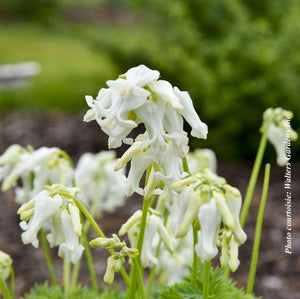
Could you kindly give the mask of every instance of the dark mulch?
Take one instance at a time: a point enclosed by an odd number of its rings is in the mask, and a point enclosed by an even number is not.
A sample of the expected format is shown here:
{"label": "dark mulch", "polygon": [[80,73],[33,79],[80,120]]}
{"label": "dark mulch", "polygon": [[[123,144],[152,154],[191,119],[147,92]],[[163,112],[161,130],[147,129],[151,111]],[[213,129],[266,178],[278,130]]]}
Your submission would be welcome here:
{"label": "dark mulch", "polygon": [[[263,228],[255,293],[267,299],[300,299],[300,183],[300,169],[299,164],[293,163],[293,229],[292,233],[293,255],[286,254],[284,250],[286,231],[286,220],[284,202],[285,191],[283,187],[284,169],[272,165],[271,185],[267,204]],[[24,146],[30,144],[37,148],[41,146],[57,146],[68,152],[75,161],[85,152],[96,152],[106,149],[107,138],[101,131],[95,122],[85,124],[82,120],[82,115],[72,116],[66,116],[59,114],[46,114],[48,115],[12,113],[0,116],[0,154],[12,143],[17,143]],[[21,230],[18,225],[19,220],[16,214],[17,206],[13,199],[13,192],[0,193],[0,248],[12,256],[16,273],[16,281],[17,297],[33,286],[35,282],[41,282],[49,277],[41,248],[36,249],[29,245],[25,246],[20,241]],[[246,244],[241,247],[240,252],[241,265],[233,276],[241,287],[246,285],[252,247],[256,216],[260,198],[262,177],[260,177],[260,182],[256,191],[246,227],[248,238]],[[251,170],[251,164],[231,163],[219,161],[218,173],[226,178],[229,183],[237,187],[244,193],[247,185],[247,181]],[[137,198],[130,198],[125,206],[112,215],[104,215],[100,223],[103,229],[108,235],[117,230],[124,221],[142,202]],[[104,273],[106,253],[98,248],[93,251],[97,274],[100,282]],[[57,249],[51,250],[58,276],[62,276],[61,260],[57,256]],[[88,270],[84,266],[81,271],[81,282],[88,282]],[[120,155],[125,149],[120,149],[117,154]]]}

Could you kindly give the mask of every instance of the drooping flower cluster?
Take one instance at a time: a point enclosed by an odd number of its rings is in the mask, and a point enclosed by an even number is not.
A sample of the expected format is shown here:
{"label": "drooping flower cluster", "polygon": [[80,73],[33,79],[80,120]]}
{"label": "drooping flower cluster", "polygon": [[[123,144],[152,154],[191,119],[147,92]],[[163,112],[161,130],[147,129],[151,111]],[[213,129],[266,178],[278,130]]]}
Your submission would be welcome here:
{"label": "drooping flower cluster", "polygon": [[60,183],[68,186],[72,185],[73,172],[72,167],[64,152],[57,148],[52,148],[42,147],[34,151],[31,147],[24,148],[18,145],[11,145],[0,158],[1,173],[0,178],[3,180],[2,189],[4,191],[16,186],[18,180],[21,179],[22,187],[16,187],[16,201],[21,204],[27,202],[34,196],[43,190],[44,186],[49,184]]}
{"label": "drooping flower cluster", "polygon": [[[128,143],[132,145],[123,156],[114,170],[118,170],[131,160],[131,167],[128,177],[129,187],[128,194],[137,193],[149,195],[154,192],[158,193],[172,182],[178,180],[183,173],[182,164],[182,158],[185,158],[188,152],[188,140],[187,135],[183,130],[183,118],[192,126],[191,135],[200,138],[207,138],[207,126],[199,118],[193,107],[193,103],[188,93],[181,91],[166,81],[158,79],[160,75],[158,71],[152,70],[143,65],[128,70],[116,80],[106,81],[109,88],[100,90],[95,100],[90,96],[85,97],[91,109],[85,114],[84,121],[96,120],[103,130],[109,137],[109,147],[115,148],[121,146],[122,143]],[[148,191],[140,187],[140,181],[145,171],[152,164]],[[128,134],[141,123],[144,124],[146,131],[134,140],[127,138]]]}
{"label": "drooping flower cluster", "polygon": [[28,244],[31,243],[34,247],[38,247],[39,243],[38,238],[38,234],[41,229],[50,230],[50,232],[47,236],[47,238],[51,247],[59,245],[59,256],[61,257],[65,256],[69,260],[74,263],[78,261],[82,254],[84,247],[78,243],[82,232],[82,226],[80,220],[80,213],[78,208],[73,199],[79,191],[78,188],[68,188],[57,184],[50,187],[46,187],[32,199],[20,207],[17,213],[20,215],[21,222],[20,226],[24,231],[21,236],[24,244]]}
{"label": "drooping flower cluster", "polygon": [[127,190],[126,179],[124,173],[124,169],[121,169],[115,173],[114,166],[116,164],[115,151],[108,151],[106,152],[101,152],[97,154],[86,153],[81,156],[75,169],[75,184],[81,191],[78,195],[78,197],[86,206],[91,208],[91,209],[94,214],[94,210],[112,212],[118,207],[124,205],[126,190]]}
{"label": "drooping flower cluster", "polygon": [[[95,239],[90,242],[90,247],[103,247],[110,251],[111,251],[111,255],[107,261],[107,267],[106,272],[104,276],[104,280],[107,284],[111,285],[114,280],[115,273],[120,271],[125,261],[125,258],[128,257],[130,261],[135,258],[139,255],[137,248],[131,248],[127,247],[125,242],[120,240],[116,234],[113,234],[112,238],[108,238],[100,237]],[[120,251],[116,251],[117,248]]]}
{"label": "drooping flower cluster", "polygon": [[[242,244],[246,241],[246,235],[242,229],[239,220],[239,216],[242,200],[239,190],[227,184],[225,179],[218,176],[207,168],[197,172],[178,183],[174,183],[172,187],[176,189],[184,187],[183,191],[170,208],[170,214],[172,221],[171,226],[177,237],[184,237],[191,229],[193,222],[197,219],[200,226],[198,233],[198,243],[195,249],[202,262],[206,260],[214,258],[218,252],[217,245],[222,246],[222,252],[221,265],[228,264],[231,270],[235,271],[239,265],[238,256],[238,246]],[[223,223],[223,227],[221,229],[221,223]]]}
{"label": "drooping flower cluster", "polygon": [[291,128],[290,121],[293,117],[293,113],[291,111],[285,110],[281,108],[268,108],[263,115],[263,124],[261,130],[263,133],[267,129],[267,138],[274,147],[276,151],[277,157],[277,163],[280,167],[286,165],[288,158],[287,156],[288,152],[287,148],[290,148],[290,141],[295,141],[298,136],[297,132]]}
{"label": "drooping flower cluster", "polygon": [[0,250],[0,277],[4,280],[5,280],[9,277],[11,269],[12,264],[12,260],[10,256],[6,253]]}

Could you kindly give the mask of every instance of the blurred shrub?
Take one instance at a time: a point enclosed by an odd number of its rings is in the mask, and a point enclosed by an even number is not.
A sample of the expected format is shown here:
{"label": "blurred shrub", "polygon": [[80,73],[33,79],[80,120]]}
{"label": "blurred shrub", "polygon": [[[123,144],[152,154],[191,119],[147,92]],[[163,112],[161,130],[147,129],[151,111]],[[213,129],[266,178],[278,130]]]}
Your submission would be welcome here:
{"label": "blurred shrub", "polygon": [[[130,6],[137,15],[139,23],[134,29],[124,29],[100,39],[94,36],[95,46],[106,49],[113,57],[114,61],[126,69],[141,63],[161,71],[161,76],[181,88],[189,91],[202,120],[209,124],[209,136],[206,142],[201,141],[201,146],[211,146],[224,158],[252,157],[257,147],[259,138],[258,130],[261,123],[263,111],[270,106],[279,106],[293,110],[296,116],[300,116],[300,40],[298,36],[300,29],[300,0],[229,0],[147,0],[143,1],[127,0]],[[194,141],[193,146],[198,146],[198,141]],[[296,120],[293,124],[297,129]]]}
{"label": "blurred shrub", "polygon": [[39,21],[44,23],[48,22],[58,15],[60,11],[60,0],[2,0],[0,3],[0,9],[6,16],[15,20]]}

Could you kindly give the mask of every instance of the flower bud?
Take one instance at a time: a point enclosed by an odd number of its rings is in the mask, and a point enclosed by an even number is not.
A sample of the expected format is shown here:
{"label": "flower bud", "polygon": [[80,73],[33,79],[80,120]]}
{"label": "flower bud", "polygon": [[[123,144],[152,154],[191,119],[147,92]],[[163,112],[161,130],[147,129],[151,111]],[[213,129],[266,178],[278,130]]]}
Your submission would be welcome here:
{"label": "flower bud", "polygon": [[112,256],[110,256],[107,261],[107,266],[105,274],[103,280],[109,285],[113,284],[115,272],[114,270],[115,262],[115,258]]}
{"label": "flower bud", "polygon": [[9,276],[10,272],[10,268],[12,264],[12,260],[10,256],[6,253],[0,250],[0,277],[4,280],[6,280]]}
{"label": "flower bud", "polygon": [[226,200],[223,194],[219,192],[215,192],[214,190],[213,195],[213,197],[220,212],[223,218],[224,223],[230,228],[234,228],[235,223],[232,215],[227,204],[226,205]]}
{"label": "flower bud", "polygon": [[121,236],[122,236],[127,233],[130,228],[134,225],[135,225],[136,222],[141,220],[142,215],[142,211],[141,210],[137,210],[127,221],[127,222],[122,225],[120,229],[118,234]]}

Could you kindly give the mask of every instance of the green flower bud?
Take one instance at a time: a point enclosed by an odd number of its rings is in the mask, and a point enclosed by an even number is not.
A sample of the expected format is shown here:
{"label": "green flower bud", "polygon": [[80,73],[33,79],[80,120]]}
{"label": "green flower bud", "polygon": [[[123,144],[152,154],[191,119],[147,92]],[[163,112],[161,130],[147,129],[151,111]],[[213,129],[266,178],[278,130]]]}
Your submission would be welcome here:
{"label": "green flower bud", "polygon": [[12,264],[12,260],[10,256],[6,253],[0,250],[0,277],[4,280],[5,280],[9,277],[10,273],[10,268]]}

